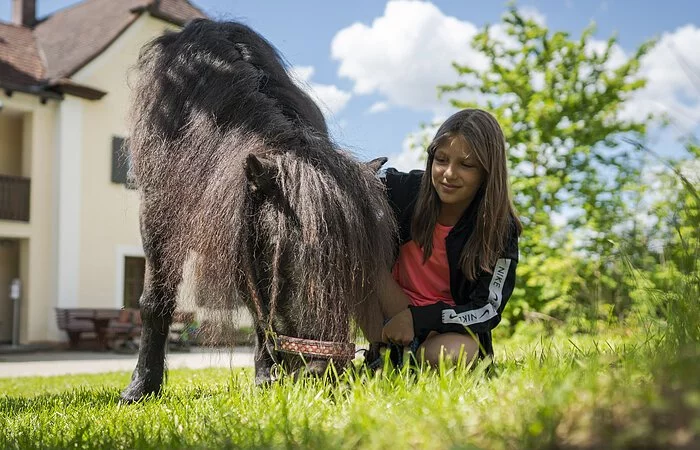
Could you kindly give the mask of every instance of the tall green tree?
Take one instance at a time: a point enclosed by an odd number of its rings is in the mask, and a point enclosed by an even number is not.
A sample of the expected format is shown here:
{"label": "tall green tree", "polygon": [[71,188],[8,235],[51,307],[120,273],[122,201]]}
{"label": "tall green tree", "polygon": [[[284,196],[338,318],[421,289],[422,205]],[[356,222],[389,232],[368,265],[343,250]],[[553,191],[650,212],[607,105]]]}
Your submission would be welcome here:
{"label": "tall green tree", "polygon": [[520,283],[514,294],[511,312],[515,320],[529,309],[562,314],[577,304],[600,301],[616,289],[615,270],[610,265],[610,232],[625,222],[632,213],[628,202],[639,174],[638,160],[630,145],[620,146],[620,136],[643,138],[650,118],[640,120],[624,119],[620,114],[633,93],[646,84],[639,74],[640,60],[654,43],[649,42],[642,45],[628,58],[615,57],[616,37],[611,37],[603,46],[593,40],[594,26],[588,26],[577,40],[565,32],[549,30],[546,26],[522,15],[515,6],[511,6],[498,27],[485,26],[475,37],[472,44],[489,62],[485,69],[453,63],[460,76],[456,84],[439,87],[440,95],[449,97],[452,105],[458,108],[479,107],[491,111],[502,125],[509,147],[509,161],[514,199],[525,229],[521,241]]}

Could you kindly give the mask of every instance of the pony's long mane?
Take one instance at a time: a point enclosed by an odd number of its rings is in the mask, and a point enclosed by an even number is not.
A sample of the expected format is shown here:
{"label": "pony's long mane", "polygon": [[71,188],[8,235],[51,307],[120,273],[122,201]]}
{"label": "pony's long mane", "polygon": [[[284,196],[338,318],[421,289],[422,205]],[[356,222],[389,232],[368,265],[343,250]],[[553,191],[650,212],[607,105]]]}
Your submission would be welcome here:
{"label": "pony's long mane", "polygon": [[[185,259],[194,250],[199,290],[208,293],[207,306],[225,308],[240,300],[263,311],[292,307],[305,324],[324,327],[312,331],[328,340],[347,339],[347,314],[358,314],[357,304],[373,295],[379,276],[392,262],[395,227],[381,184],[368,169],[347,153],[338,149],[328,135],[323,115],[313,101],[289,79],[283,60],[270,44],[246,26],[237,23],[200,20],[188,24],[182,31],[163,34],[142,50],[136,69],[138,76],[133,92],[130,150],[132,173],[142,197],[142,229],[150,230],[146,238],[153,242],[164,283],[179,284]],[[257,204],[245,175],[245,162],[249,153],[273,162],[277,170],[275,181],[279,199]],[[296,298],[276,299],[283,283],[293,283]],[[275,252],[275,248],[259,248],[262,236],[268,236],[268,246],[287,244],[288,253]],[[274,255],[273,267],[260,267],[259,251]],[[286,279],[285,266],[297,265],[294,279]],[[257,292],[271,304],[260,304],[250,292]]]}

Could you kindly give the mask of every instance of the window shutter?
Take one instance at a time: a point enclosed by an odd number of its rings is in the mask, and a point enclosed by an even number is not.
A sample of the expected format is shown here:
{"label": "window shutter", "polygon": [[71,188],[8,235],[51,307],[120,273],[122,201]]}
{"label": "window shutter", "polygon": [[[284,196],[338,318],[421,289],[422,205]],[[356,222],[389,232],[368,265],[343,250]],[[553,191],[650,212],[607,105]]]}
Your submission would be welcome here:
{"label": "window shutter", "polygon": [[114,183],[123,184],[127,183],[128,164],[127,141],[125,138],[114,136],[112,139],[112,162],[111,181]]}

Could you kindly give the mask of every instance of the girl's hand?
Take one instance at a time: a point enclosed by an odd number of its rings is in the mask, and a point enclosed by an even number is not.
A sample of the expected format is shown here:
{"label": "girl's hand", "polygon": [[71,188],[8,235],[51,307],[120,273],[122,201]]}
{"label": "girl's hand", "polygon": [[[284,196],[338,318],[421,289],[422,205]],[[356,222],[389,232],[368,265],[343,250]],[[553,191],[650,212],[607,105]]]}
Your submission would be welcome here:
{"label": "girl's hand", "polygon": [[397,314],[383,327],[382,334],[382,342],[389,343],[399,344],[403,346],[408,346],[414,338],[413,318],[410,309],[407,308]]}

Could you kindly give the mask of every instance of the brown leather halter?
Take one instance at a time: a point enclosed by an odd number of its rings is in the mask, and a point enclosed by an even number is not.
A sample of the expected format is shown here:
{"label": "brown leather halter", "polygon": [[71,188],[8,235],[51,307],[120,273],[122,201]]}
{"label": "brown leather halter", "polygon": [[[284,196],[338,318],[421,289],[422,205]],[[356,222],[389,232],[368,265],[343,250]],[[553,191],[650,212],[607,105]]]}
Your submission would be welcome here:
{"label": "brown leather halter", "polygon": [[[283,335],[275,334],[270,322],[269,329],[266,333],[266,341],[264,344],[274,363],[279,365],[279,353],[283,353],[300,357],[304,360],[310,358],[320,358],[332,360],[341,365],[346,363],[354,358],[355,354],[355,344],[351,342],[337,342],[306,339]],[[255,286],[249,274],[246,274],[248,289],[256,309],[256,313],[261,324],[265,322],[261,307],[261,303],[256,291]]]}
{"label": "brown leather halter", "polygon": [[336,362],[343,363],[352,360],[355,355],[355,344],[348,342],[338,342],[314,340],[298,338],[282,335],[273,336],[274,349],[279,352],[303,357],[324,358],[331,359]]}

